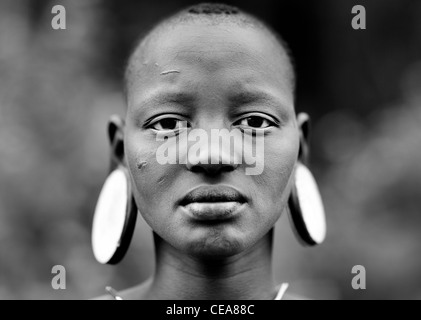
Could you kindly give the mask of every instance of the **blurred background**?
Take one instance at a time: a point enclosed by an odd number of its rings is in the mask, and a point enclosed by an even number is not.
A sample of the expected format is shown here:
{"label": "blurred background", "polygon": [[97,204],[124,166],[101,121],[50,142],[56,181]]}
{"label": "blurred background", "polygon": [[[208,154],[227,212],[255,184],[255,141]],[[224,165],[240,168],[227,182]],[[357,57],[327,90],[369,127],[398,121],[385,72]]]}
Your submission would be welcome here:
{"label": "blurred background", "polygon": [[[275,266],[277,280],[291,283],[290,292],[318,299],[421,299],[421,2],[414,0],[387,0],[255,1],[225,1],[240,7],[264,19],[284,36],[289,43],[296,60],[298,78],[297,109],[306,111],[313,117],[312,169],[320,185],[327,212],[328,236],[324,245],[316,248],[302,248],[295,239],[285,215],[276,227]],[[0,0],[0,299],[85,299],[104,294],[104,286],[111,285],[118,290],[132,286],[146,279],[153,270],[152,233],[140,218],[131,247],[125,260],[118,266],[102,266],[95,261],[90,247],[90,227],[97,197],[108,171],[108,143],[106,137],[106,123],[110,114],[123,112],[122,75],[125,61],[137,35],[160,19],[194,1],[45,0]],[[56,4],[64,5],[67,11],[67,30],[51,29],[51,8]],[[366,6],[367,30],[353,30],[351,8],[357,4]],[[51,269],[55,265],[64,265],[67,272],[66,290],[53,290]],[[353,265],[364,265],[367,273],[367,290],[352,290]]]}

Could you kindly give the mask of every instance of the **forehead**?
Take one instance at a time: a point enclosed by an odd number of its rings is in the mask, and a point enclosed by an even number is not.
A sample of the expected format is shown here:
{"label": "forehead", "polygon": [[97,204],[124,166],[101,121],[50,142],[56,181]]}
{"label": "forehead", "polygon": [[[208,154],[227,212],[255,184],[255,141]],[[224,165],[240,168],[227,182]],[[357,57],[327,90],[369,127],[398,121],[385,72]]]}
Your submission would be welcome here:
{"label": "forehead", "polygon": [[133,57],[130,66],[129,93],[133,93],[137,96],[148,90],[152,90],[164,85],[173,86],[196,87],[202,82],[209,84],[210,79],[220,84],[226,89],[238,90],[251,84],[276,90],[286,99],[293,101],[292,66],[287,55],[282,47],[268,31],[250,26],[241,26],[231,23],[217,25],[194,23],[188,23],[167,27],[153,34],[144,45]]}

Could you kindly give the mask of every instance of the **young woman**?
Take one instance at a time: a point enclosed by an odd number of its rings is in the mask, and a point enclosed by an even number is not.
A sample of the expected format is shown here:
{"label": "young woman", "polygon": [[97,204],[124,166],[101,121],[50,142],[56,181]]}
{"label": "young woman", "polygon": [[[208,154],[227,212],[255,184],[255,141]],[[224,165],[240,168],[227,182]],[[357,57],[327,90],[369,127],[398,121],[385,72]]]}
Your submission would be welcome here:
{"label": "young woman", "polygon": [[310,245],[322,242],[325,234],[325,223],[322,203],[310,171],[304,165],[308,152],[308,115],[301,113],[296,116],[294,104],[295,74],[285,42],[260,20],[235,8],[226,5],[202,4],[184,10],[164,20],[143,37],[131,56],[126,70],[127,107],[125,120],[112,116],[109,126],[113,168],[99,199],[95,215],[92,238],[95,256],[102,263],[116,263],[123,257],[130,241],[138,211],[153,230],[156,255],[156,269],[152,277],[144,283],[120,292],[110,291],[110,298],[123,299],[280,299],[288,285],[274,283],[272,275],[272,229],[287,206],[301,240]]}

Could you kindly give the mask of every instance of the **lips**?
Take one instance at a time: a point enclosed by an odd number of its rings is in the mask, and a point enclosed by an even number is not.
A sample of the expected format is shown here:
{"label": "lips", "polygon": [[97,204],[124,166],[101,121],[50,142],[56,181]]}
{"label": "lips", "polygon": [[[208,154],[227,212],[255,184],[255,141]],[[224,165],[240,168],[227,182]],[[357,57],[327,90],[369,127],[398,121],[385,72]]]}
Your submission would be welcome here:
{"label": "lips", "polygon": [[197,202],[200,203],[207,202],[205,203],[226,202],[237,202],[242,203],[246,202],[246,199],[240,192],[233,188],[225,186],[203,186],[195,189],[188,193],[180,202],[180,206],[185,206],[191,203]]}
{"label": "lips", "polygon": [[203,186],[195,189],[190,192],[181,200],[179,204],[184,212],[190,217],[195,220],[204,221],[222,221],[231,219],[238,215],[245,207],[247,200],[240,192],[233,188],[224,186]]}

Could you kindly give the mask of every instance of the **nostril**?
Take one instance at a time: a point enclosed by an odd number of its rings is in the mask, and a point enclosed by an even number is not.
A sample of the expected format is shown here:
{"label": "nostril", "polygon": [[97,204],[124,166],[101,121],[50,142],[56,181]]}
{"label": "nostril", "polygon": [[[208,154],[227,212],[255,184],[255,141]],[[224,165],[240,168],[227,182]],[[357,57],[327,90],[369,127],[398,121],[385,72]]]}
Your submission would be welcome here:
{"label": "nostril", "polygon": [[235,170],[237,166],[238,165],[228,164],[221,164],[220,167],[221,165],[221,170],[225,171],[226,172],[230,172]]}
{"label": "nostril", "polygon": [[239,165],[233,164],[202,164],[198,163],[200,164],[193,165],[189,168],[191,172],[200,173],[213,174],[213,175],[222,173],[234,171],[237,167]]}
{"label": "nostril", "polygon": [[201,167],[196,165],[195,165],[191,167],[190,170],[191,171],[195,173],[198,173],[206,171]]}
{"label": "nostril", "polygon": [[[197,173],[204,173],[212,175],[224,172],[230,172],[235,170],[238,166],[239,160],[238,162],[239,155],[235,152],[239,149],[231,145],[232,139],[222,136],[223,140],[221,145],[221,138],[215,138],[215,133],[211,136],[211,140],[210,144],[207,138],[203,140],[195,152],[192,151],[192,149],[188,149],[185,165],[186,163],[188,170]],[[233,155],[232,149],[235,151]],[[234,139],[234,142],[239,141]]]}

